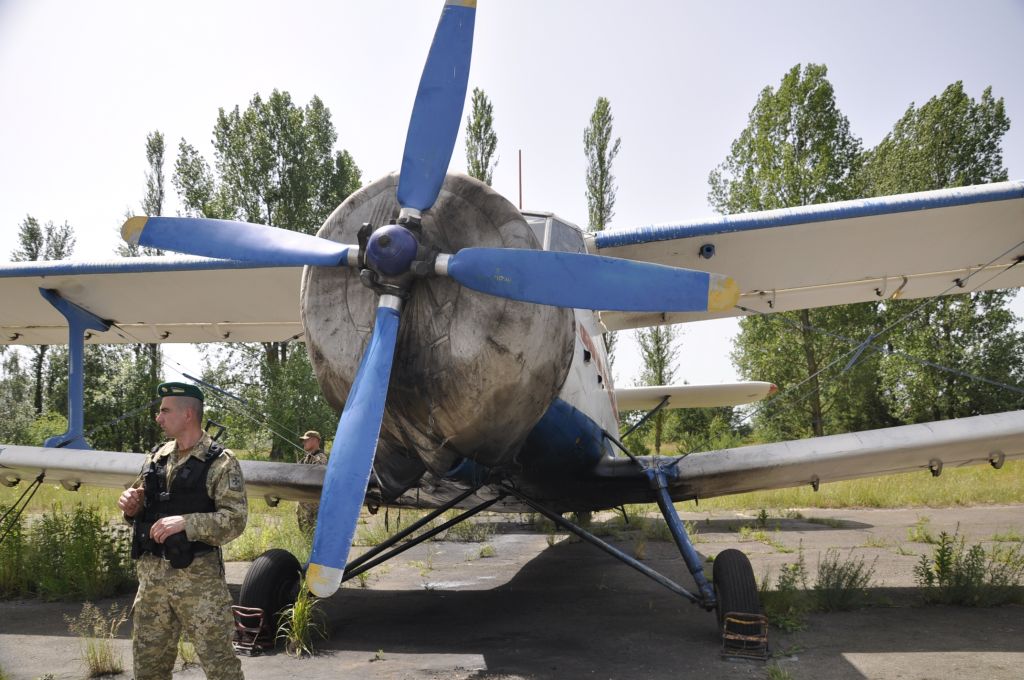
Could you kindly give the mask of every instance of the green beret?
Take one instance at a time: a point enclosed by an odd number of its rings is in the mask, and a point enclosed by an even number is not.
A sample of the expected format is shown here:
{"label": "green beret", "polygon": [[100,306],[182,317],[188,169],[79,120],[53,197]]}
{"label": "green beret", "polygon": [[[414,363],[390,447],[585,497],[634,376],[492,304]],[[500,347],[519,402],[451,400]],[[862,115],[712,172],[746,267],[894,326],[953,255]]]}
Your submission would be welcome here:
{"label": "green beret", "polygon": [[159,385],[157,389],[158,396],[163,397],[182,396],[191,397],[204,402],[204,396],[201,390],[195,385],[179,382],[166,382]]}

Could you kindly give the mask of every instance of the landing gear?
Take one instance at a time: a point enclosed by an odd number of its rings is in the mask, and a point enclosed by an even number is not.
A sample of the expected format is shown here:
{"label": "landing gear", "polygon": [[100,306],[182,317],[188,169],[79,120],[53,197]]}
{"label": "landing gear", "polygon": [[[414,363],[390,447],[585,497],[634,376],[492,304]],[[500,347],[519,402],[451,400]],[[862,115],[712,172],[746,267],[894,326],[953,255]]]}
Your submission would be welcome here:
{"label": "landing gear", "polygon": [[767,658],[767,620],[761,613],[757,586],[749,559],[742,551],[734,549],[728,549],[720,552],[714,560],[713,579],[717,605],[716,611],[719,628],[723,639],[723,657]]}
{"label": "landing gear", "polygon": [[[272,647],[277,633],[279,611],[294,603],[298,593],[298,586],[302,573],[301,565],[291,553],[282,549],[270,549],[254,560],[245,577],[240,590],[239,603],[240,607],[263,610],[259,636],[261,644]],[[253,621],[243,622],[252,628]]]}

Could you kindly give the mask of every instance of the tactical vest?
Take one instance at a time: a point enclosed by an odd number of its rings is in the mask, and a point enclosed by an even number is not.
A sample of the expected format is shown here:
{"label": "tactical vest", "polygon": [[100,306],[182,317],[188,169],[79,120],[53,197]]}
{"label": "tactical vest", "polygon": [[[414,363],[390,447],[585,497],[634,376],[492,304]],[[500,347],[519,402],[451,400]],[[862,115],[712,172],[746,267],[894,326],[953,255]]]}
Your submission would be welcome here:
{"label": "tactical vest", "polygon": [[[155,503],[147,504],[142,521],[149,525],[161,518],[172,516],[214,512],[217,506],[207,491],[207,479],[211,465],[221,454],[224,450],[218,443],[212,442],[204,458],[200,459],[190,455],[186,461],[178,468],[170,485],[170,490],[166,489],[167,469],[170,454],[158,460],[155,467],[158,486],[155,496]],[[187,542],[189,551],[193,557],[213,551],[217,547],[201,541]],[[154,543],[143,547],[141,552],[151,552],[175,561],[166,553],[169,547]]]}

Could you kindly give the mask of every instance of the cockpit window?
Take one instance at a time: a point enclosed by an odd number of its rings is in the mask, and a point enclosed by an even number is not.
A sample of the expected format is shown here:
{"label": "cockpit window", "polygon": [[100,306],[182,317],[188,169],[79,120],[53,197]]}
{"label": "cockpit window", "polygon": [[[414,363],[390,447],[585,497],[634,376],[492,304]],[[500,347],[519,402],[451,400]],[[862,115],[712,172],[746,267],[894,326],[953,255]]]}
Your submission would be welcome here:
{"label": "cockpit window", "polygon": [[539,245],[543,248],[547,218],[542,216],[530,215],[523,215],[528,225],[536,237]]}
{"label": "cockpit window", "polygon": [[554,218],[550,221],[552,230],[549,250],[554,251],[576,253],[585,253],[586,251],[582,234],[575,228]]}

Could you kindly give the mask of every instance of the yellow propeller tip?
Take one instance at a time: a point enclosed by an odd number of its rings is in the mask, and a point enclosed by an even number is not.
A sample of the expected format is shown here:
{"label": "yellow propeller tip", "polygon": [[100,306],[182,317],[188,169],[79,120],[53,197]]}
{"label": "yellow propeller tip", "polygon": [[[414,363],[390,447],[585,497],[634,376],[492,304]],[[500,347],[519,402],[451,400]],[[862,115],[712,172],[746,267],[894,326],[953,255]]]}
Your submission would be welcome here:
{"label": "yellow propeller tip", "polygon": [[727,311],[733,308],[738,301],[740,293],[739,287],[732,277],[712,274],[709,283],[707,311]]}
{"label": "yellow propeller tip", "polygon": [[340,586],[343,574],[343,570],[311,562],[308,567],[306,573],[306,583],[309,591],[318,597],[325,598],[334,594]]}
{"label": "yellow propeller tip", "polygon": [[121,234],[124,241],[134,245],[138,245],[141,234],[148,220],[148,216],[136,216],[128,219],[122,227]]}

